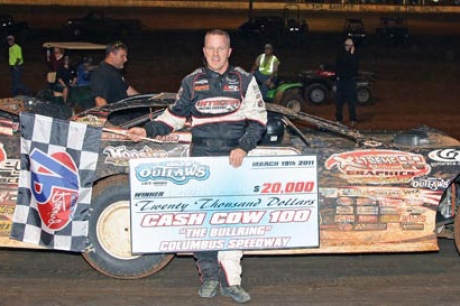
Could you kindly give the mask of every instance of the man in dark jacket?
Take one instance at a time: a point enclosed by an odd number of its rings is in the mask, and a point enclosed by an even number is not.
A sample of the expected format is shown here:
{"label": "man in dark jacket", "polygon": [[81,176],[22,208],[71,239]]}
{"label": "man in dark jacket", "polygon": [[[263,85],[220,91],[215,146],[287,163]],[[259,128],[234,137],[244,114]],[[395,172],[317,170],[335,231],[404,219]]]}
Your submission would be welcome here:
{"label": "man in dark jacket", "polygon": [[336,108],[336,121],[343,123],[343,106],[346,101],[348,104],[349,118],[351,126],[355,126],[357,122],[357,118],[356,109],[357,103],[356,78],[358,74],[358,69],[359,65],[358,60],[358,56],[356,53],[355,46],[352,39],[349,38],[344,41],[343,47],[339,51],[337,57],[335,69],[337,80],[336,85],[337,85]]}

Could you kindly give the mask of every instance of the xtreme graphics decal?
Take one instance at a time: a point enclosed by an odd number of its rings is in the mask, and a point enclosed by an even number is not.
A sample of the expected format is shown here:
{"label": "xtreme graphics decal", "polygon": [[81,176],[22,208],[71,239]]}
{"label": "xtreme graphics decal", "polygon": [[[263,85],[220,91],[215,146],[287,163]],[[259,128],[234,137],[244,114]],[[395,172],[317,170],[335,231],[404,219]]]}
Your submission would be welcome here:
{"label": "xtreme graphics decal", "polygon": [[342,177],[351,183],[374,184],[398,184],[409,183],[414,177],[418,177],[426,175],[431,172],[431,168],[426,162],[424,156],[418,154],[393,150],[383,150],[372,149],[368,150],[362,150],[348,151],[334,154],[325,161],[325,168],[331,170],[335,168],[340,172]]}

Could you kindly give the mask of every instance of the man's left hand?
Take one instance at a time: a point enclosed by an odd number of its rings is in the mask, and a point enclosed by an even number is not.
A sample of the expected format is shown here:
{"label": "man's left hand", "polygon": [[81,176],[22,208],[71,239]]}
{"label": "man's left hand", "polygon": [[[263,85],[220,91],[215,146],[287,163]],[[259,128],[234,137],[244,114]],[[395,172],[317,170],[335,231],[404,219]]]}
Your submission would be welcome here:
{"label": "man's left hand", "polygon": [[247,156],[247,152],[240,148],[235,148],[237,149],[233,149],[230,153],[229,161],[230,165],[236,168],[240,167],[242,165],[243,159]]}

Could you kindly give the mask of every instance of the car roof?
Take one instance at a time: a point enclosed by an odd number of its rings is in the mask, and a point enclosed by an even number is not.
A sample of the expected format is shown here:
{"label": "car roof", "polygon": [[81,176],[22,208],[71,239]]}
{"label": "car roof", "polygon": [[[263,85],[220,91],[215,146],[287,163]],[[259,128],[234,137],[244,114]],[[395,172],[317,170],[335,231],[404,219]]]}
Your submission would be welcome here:
{"label": "car roof", "polygon": [[362,19],[356,18],[347,18],[346,21],[347,22],[359,23],[363,23]]}
{"label": "car roof", "polygon": [[399,16],[382,16],[381,19],[394,20],[407,19],[407,17]]}
{"label": "car roof", "polygon": [[68,50],[105,50],[107,46],[107,45],[88,42],[46,42],[42,44],[44,48],[49,48],[56,47]]}

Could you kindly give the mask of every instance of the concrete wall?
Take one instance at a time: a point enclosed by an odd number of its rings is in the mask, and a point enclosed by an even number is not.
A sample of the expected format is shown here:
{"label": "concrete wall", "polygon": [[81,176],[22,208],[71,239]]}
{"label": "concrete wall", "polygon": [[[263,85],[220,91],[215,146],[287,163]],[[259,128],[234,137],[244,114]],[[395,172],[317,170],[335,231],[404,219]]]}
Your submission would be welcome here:
{"label": "concrete wall", "polygon": [[[51,5],[60,6],[83,6],[106,7],[137,7],[182,8],[228,9],[245,10],[249,8],[249,1],[197,1],[185,0],[181,1],[171,0],[162,1],[152,0],[0,0],[0,5],[36,5],[47,6]],[[301,11],[307,11],[363,12],[414,13],[460,13],[460,6],[424,5],[409,5],[405,6],[401,5],[352,4],[328,3],[307,3],[299,0],[298,5]],[[284,8],[286,2],[263,2],[255,1],[253,5],[253,9],[258,10],[278,10]]]}

